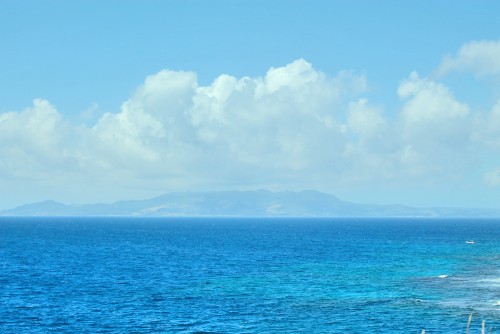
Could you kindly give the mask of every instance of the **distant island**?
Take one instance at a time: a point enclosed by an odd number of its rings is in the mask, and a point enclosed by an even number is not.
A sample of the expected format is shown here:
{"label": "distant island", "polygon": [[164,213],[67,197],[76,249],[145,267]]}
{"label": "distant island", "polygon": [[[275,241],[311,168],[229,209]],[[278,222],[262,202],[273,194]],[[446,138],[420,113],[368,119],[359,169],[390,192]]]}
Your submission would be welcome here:
{"label": "distant island", "polygon": [[500,210],[494,209],[438,208],[418,208],[401,205],[389,205],[357,204],[341,200],[333,195],[312,190],[296,192],[287,191],[273,192],[266,190],[252,191],[191,192],[180,192],[168,193],[151,199],[119,201],[109,204],[94,204],[70,205],[48,200],[43,202],[23,205],[12,209],[0,211],[0,216],[237,216],[260,217],[406,217],[500,217]]}

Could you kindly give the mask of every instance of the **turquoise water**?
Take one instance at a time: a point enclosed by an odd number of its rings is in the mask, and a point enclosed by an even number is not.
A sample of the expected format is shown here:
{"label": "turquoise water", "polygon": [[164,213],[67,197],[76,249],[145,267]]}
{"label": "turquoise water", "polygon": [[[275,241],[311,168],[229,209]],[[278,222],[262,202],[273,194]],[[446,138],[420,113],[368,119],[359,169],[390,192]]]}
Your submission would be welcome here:
{"label": "turquoise water", "polygon": [[[153,218],[9,218],[0,218],[0,333],[311,333],[419,333],[424,327],[428,333],[464,333],[469,313],[474,312],[471,333],[479,331],[481,319],[500,332],[500,220],[336,219],[269,219],[205,218],[201,219]],[[474,239],[476,244],[465,244],[468,239]]]}

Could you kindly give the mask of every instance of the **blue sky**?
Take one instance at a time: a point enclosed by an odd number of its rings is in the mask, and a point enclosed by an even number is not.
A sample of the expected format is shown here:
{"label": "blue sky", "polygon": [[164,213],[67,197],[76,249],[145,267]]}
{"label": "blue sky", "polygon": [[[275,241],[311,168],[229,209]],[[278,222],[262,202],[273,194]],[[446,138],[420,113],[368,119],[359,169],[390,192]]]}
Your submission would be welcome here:
{"label": "blue sky", "polygon": [[0,187],[11,190],[0,198],[0,208],[51,198],[65,202],[89,202],[151,197],[168,191],[242,189],[298,190],[315,188],[352,201],[447,206],[500,207],[500,26],[498,20],[500,5],[497,1],[430,1],[111,1],[0,1],[0,154]]}

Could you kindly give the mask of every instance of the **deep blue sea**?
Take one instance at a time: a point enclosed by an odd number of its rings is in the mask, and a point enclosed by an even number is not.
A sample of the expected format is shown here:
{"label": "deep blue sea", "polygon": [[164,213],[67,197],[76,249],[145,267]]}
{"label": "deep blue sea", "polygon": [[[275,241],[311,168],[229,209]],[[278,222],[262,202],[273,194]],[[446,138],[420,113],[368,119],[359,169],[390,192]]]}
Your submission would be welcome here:
{"label": "deep blue sea", "polygon": [[[500,220],[440,219],[370,219],[154,218],[4,218],[0,220],[0,333],[420,333],[424,327],[427,333],[465,333],[469,313],[474,312],[470,333],[480,333],[481,320],[486,320],[487,334],[492,326],[500,334]],[[476,244],[464,243],[472,238]]]}

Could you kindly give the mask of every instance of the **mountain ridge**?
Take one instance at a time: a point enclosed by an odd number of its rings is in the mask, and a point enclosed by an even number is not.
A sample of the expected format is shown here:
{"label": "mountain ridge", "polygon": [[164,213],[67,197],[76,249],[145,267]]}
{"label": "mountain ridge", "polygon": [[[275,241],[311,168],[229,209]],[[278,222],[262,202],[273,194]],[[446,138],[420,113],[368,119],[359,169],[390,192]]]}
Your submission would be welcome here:
{"label": "mountain ridge", "polygon": [[272,192],[268,190],[257,190],[255,191],[183,192],[176,192],[166,193],[152,198],[140,200],[123,200],[108,204],[102,203],[74,205],[70,205],[50,200],[22,205],[12,209],[0,211],[0,216],[243,216],[284,217],[288,216],[305,217],[500,217],[500,210],[492,209],[436,208],[418,208],[396,204],[389,205],[359,204],[342,200],[334,195],[313,190]]}

